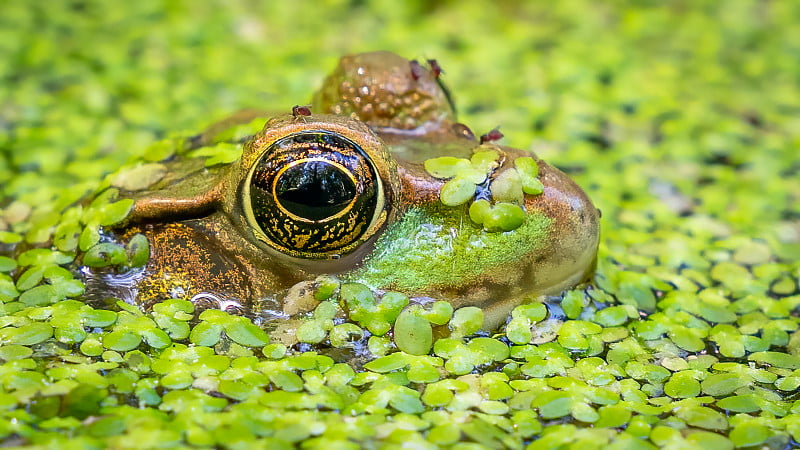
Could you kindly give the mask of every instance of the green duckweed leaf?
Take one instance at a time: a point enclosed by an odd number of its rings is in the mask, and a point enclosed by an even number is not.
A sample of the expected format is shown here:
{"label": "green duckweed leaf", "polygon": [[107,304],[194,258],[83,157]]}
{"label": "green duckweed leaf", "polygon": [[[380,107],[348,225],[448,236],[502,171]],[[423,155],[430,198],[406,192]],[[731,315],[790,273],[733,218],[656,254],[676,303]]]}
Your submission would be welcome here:
{"label": "green duckweed leaf", "polygon": [[322,275],[318,277],[315,281],[317,288],[314,294],[315,299],[321,302],[329,299],[340,286],[339,280],[334,277]]}
{"label": "green duckweed leaf", "polygon": [[124,247],[113,243],[99,243],[90,248],[83,256],[83,264],[90,267],[105,267],[125,264],[129,261]]}
{"label": "green duckweed leaf", "polygon": [[506,231],[512,231],[521,226],[524,222],[526,216],[524,211],[519,205],[508,203],[496,203],[491,209],[489,213],[484,219],[483,224],[486,230],[491,232]]}
{"label": "green duckweed leaf", "polygon": [[440,193],[440,198],[443,204],[450,206],[457,206],[465,203],[471,199],[475,192],[475,184],[469,180],[461,178],[453,178],[444,184]]}
{"label": "green duckweed leaf", "polygon": [[608,428],[614,428],[622,426],[628,423],[631,419],[631,411],[623,405],[607,405],[599,408],[598,413],[599,416],[594,425],[601,428],[605,427]]}
{"label": "green duckweed leaf", "polygon": [[87,432],[92,436],[98,438],[103,438],[120,435],[127,429],[127,424],[123,418],[108,416],[110,417],[105,417],[91,423],[87,428]]}
{"label": "green duckweed leaf", "polygon": [[697,431],[688,435],[686,438],[688,444],[696,448],[712,448],[716,450],[732,450],[734,446],[733,446],[732,442],[725,437],[715,433],[703,431]]}
{"label": "green duckweed leaf", "polygon": [[74,255],[69,254],[42,248],[29,250],[19,255],[17,258],[18,263],[22,266],[45,266],[66,264],[72,262],[74,258]]}
{"label": "green duckweed leaf", "polygon": [[286,353],[287,349],[285,345],[277,343],[273,343],[275,344],[270,344],[266,346],[262,349],[262,353],[268,358],[273,359],[278,359],[283,357]]}
{"label": "green duckweed leaf", "polygon": [[79,248],[83,251],[87,251],[98,243],[100,239],[99,226],[95,221],[86,225],[81,232],[78,243]]}
{"label": "green duckweed leaf", "polygon": [[533,407],[538,408],[540,416],[545,419],[554,419],[569,415],[573,405],[573,401],[567,393],[560,391],[547,391],[536,397],[532,403]]}
{"label": "green duckweed leaf", "polygon": [[736,395],[724,398],[716,402],[717,407],[729,411],[740,413],[752,413],[761,410],[757,397],[752,395]]}
{"label": "green duckweed leaf", "polygon": [[397,318],[394,327],[394,340],[399,349],[407,353],[414,355],[423,355],[428,353],[432,347],[433,339],[432,330],[430,322],[418,313],[410,309],[405,309]]}
{"label": "green duckweed leaf", "polygon": [[0,256],[0,272],[9,272],[17,268],[17,263],[14,259],[4,256]]}
{"label": "green duckweed leaf", "polygon": [[436,301],[418,312],[419,315],[434,325],[443,325],[447,323],[452,316],[454,310],[451,303],[444,301]]}
{"label": "green duckweed leaf", "polygon": [[24,345],[27,346],[37,344],[46,340],[53,336],[53,327],[46,323],[33,322],[16,328],[8,328],[0,329],[0,336],[4,340],[12,344]]}
{"label": "green duckweed leaf", "polygon": [[327,331],[325,328],[322,320],[309,320],[304,322],[297,327],[296,334],[298,341],[306,343],[315,344],[323,341],[327,335]]}
{"label": "green duckweed leaf", "polygon": [[201,322],[193,327],[189,336],[189,340],[196,345],[203,346],[213,346],[219,341],[223,329],[222,325],[206,321],[207,322]]}
{"label": "green duckweed leaf", "polygon": [[19,293],[12,279],[6,275],[0,273],[0,301],[5,302],[17,297]]}
{"label": "green duckweed leaf", "polygon": [[532,333],[531,328],[532,322],[529,318],[522,317],[514,318],[506,325],[506,337],[512,342],[516,344],[525,344],[530,342],[532,338]]}
{"label": "green duckweed leaf", "polygon": [[0,231],[0,243],[9,244],[14,244],[18,243],[22,241],[22,236],[16,233],[5,231]]}
{"label": "green duckweed leaf", "polygon": [[[562,300],[561,305],[568,318],[573,319],[578,318],[583,310],[586,299],[582,292],[573,290],[566,292]],[[596,314],[597,317],[601,311]]]}
{"label": "green duckweed leaf", "polygon": [[102,310],[92,310],[83,315],[84,323],[86,326],[95,327],[106,327],[111,325],[116,322],[117,318],[117,313],[112,311]]}
{"label": "green duckweed leaf", "polygon": [[395,371],[407,367],[409,363],[407,354],[396,352],[389,355],[378,358],[364,365],[364,367],[368,370],[380,373],[385,373]]}
{"label": "green duckweed leaf", "polygon": [[538,322],[544,319],[547,314],[547,309],[544,304],[537,302],[525,304],[515,307],[511,314],[512,318],[524,317],[534,322]]}
{"label": "green duckweed leaf", "polygon": [[0,359],[6,361],[10,361],[24,359],[29,357],[34,352],[29,347],[17,344],[7,344],[0,347]]}
{"label": "green duckweed leaf", "polygon": [[474,307],[465,307],[455,310],[452,318],[449,323],[449,327],[455,335],[464,336],[472,334],[478,331],[483,325],[484,317],[483,312],[480,308]]}
{"label": "green duckweed leaf", "polygon": [[710,408],[697,406],[678,407],[675,412],[676,416],[680,418],[690,425],[701,428],[719,431],[724,430],[728,428],[728,422],[723,414]]}
{"label": "green duckweed leaf", "polygon": [[133,199],[124,199],[107,205],[100,210],[97,216],[98,223],[102,226],[110,226],[122,222],[128,215],[133,206]]}
{"label": "green duckweed leaf", "polygon": [[157,328],[152,328],[147,330],[143,330],[141,334],[145,342],[151,347],[160,349],[166,347],[172,343],[172,341],[165,331]]}
{"label": "green duckweed leaf", "polygon": [[738,374],[734,373],[720,373],[709,375],[706,379],[702,381],[701,386],[703,392],[708,395],[719,397],[727,395],[748,384],[749,381]]}
{"label": "green duckweed leaf", "polygon": [[497,202],[501,202],[518,204],[522,203],[524,196],[521,179],[517,170],[512,168],[502,171],[492,182],[490,188],[492,194],[492,198]]}
{"label": "green duckweed leaf", "polygon": [[429,159],[424,161],[424,168],[428,173],[437,178],[447,179],[456,176],[458,172],[470,166],[470,161],[466,159],[448,156]]}
{"label": "green duckweed leaf", "polygon": [[491,206],[490,202],[484,199],[480,199],[475,201],[470,205],[469,210],[470,219],[477,224],[483,224],[486,219],[489,215],[491,211]]}
{"label": "green duckweed leaf", "polygon": [[337,313],[337,308],[335,304],[330,302],[322,302],[314,309],[314,317],[316,320],[320,320],[324,321],[333,319]]}
{"label": "green duckweed leaf", "polygon": [[237,317],[233,320],[224,326],[224,332],[235,342],[242,345],[253,347],[262,347],[269,343],[269,338],[265,332],[260,328],[252,323],[249,319],[241,317]]}
{"label": "green duckweed leaf", "polygon": [[764,352],[759,352],[749,355],[748,359],[760,363],[787,369],[800,369],[800,355],[794,355],[778,352],[770,352],[766,351]]}
{"label": "green duckweed leaf", "polygon": [[364,331],[356,325],[351,323],[344,323],[333,327],[330,332],[329,337],[332,346],[338,348],[346,347],[355,341],[364,336]]}
{"label": "green duckweed leaf", "polygon": [[189,154],[190,157],[208,157],[205,161],[205,167],[210,167],[221,164],[228,164],[240,159],[242,152],[242,144],[221,142],[211,146],[203,147],[194,151]]}
{"label": "green duckweed leaf", "polygon": [[151,144],[144,150],[143,157],[146,161],[157,162],[166,160],[175,154],[179,147],[179,143],[174,139],[162,139]]}
{"label": "green duckweed leaf", "polygon": [[772,431],[766,426],[753,422],[745,422],[734,426],[729,435],[731,442],[737,447],[749,447],[761,444],[773,435]]}
{"label": "green duckweed leaf", "polygon": [[620,326],[627,322],[629,318],[629,310],[624,306],[613,306],[599,311],[595,315],[596,322],[606,327]]}
{"label": "green duckweed leaf", "polygon": [[51,304],[65,297],[59,293],[53,285],[41,285],[30,289],[22,293],[19,298],[20,302],[28,306],[42,306]]}
{"label": "green duckweed leaf", "polygon": [[21,274],[17,281],[16,288],[22,291],[30,289],[38,284],[42,281],[45,269],[44,267],[39,266],[35,266],[30,268]]}
{"label": "green duckweed leaf", "polygon": [[70,221],[63,220],[56,228],[52,243],[61,251],[66,252],[74,252],[78,246],[79,240],[82,230],[82,228],[77,221],[78,220]]}
{"label": "green duckweed leaf", "polygon": [[146,265],[150,257],[150,248],[148,239],[142,233],[136,233],[125,246],[128,262],[131,267],[141,267]]}
{"label": "green duckweed leaf", "polygon": [[103,345],[109,349],[119,351],[125,351],[132,350],[139,346],[142,340],[142,337],[133,331],[123,330],[115,330],[105,335],[103,339]]}
{"label": "green duckweed leaf", "polygon": [[470,162],[473,168],[483,173],[486,173],[496,167],[500,156],[498,152],[490,149],[491,150],[484,150],[476,151],[470,158]]}
{"label": "green duckweed leaf", "polygon": [[157,163],[142,164],[117,172],[116,176],[112,179],[111,184],[114,187],[129,191],[138,191],[146,189],[159,181],[166,175],[168,170],[165,165]]}
{"label": "green duckweed leaf", "polygon": [[515,159],[515,165],[519,175],[523,191],[527,194],[532,195],[537,195],[543,193],[543,187],[542,183],[538,178],[539,171],[537,162],[532,157],[520,157]]}
{"label": "green duckweed leaf", "polygon": [[693,398],[699,395],[701,390],[701,385],[697,378],[697,373],[694,371],[685,371],[673,374],[669,380],[664,384],[664,392],[671,397],[676,398]]}
{"label": "green duckweed leaf", "polygon": [[80,345],[79,349],[84,355],[91,356],[99,356],[104,350],[102,342],[94,337],[89,338],[85,338]]}

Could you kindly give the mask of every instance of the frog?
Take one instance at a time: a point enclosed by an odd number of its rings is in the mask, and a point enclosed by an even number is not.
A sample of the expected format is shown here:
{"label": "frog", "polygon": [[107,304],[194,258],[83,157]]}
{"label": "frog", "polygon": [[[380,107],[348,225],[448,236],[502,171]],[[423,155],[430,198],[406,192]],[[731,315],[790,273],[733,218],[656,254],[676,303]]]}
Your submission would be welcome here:
{"label": "frog", "polygon": [[[186,140],[185,150],[203,149],[232,127],[263,119],[263,128],[242,143],[240,158],[213,166],[180,153],[160,162],[158,175],[141,186],[119,188],[119,197],[134,201],[128,217],[109,231],[122,241],[141,234],[147,238],[150,254],[147,264],[132,275],[87,273],[87,289],[114,291],[115,295],[146,309],[169,298],[184,298],[203,306],[237,313],[285,318],[307,313],[314,307],[299,301],[298,286],[311,287],[322,277],[363,284],[378,293],[396,291],[418,302],[447,301],[455,308],[471,306],[483,309],[485,330],[501,325],[515,306],[563,291],[593,278],[599,240],[599,211],[584,192],[568,175],[538,158],[533,152],[498,144],[498,129],[477,138],[470,128],[458,121],[452,95],[441,79],[441,69],[434,60],[425,65],[385,50],[343,56],[308,103],[277,114],[260,110],[243,110]],[[486,224],[502,209],[511,210],[512,223]],[[535,168],[524,176],[535,187],[519,190],[523,167]],[[458,205],[445,192],[455,189],[463,197]]]}

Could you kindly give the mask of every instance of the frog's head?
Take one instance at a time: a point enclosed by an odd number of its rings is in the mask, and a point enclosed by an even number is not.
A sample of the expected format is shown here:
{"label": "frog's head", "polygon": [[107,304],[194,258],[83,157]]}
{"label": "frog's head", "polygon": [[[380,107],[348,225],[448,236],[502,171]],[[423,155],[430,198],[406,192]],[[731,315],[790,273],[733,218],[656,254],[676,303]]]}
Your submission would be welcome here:
{"label": "frog's head", "polygon": [[396,217],[400,208],[401,188],[397,167],[386,146],[363,122],[346,117],[321,114],[306,118],[296,118],[290,115],[282,115],[269,120],[262,131],[246,145],[238,167],[232,171],[225,204],[231,218],[249,242],[281,261],[317,271],[351,266],[386,225]]}

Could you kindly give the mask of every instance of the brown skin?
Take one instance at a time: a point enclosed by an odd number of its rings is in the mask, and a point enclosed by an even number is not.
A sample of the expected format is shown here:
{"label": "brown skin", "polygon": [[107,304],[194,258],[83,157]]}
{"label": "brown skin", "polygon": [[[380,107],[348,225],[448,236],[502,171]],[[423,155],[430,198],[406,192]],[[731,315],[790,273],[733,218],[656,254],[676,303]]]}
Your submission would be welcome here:
{"label": "brown skin", "polygon": [[[298,282],[313,280],[319,273],[344,274],[358,267],[372,250],[376,239],[411,207],[438,204],[440,190],[445,181],[430,176],[423,167],[424,160],[444,155],[468,158],[480,144],[468,128],[456,122],[455,113],[434,72],[418,65],[413,68],[409,61],[386,51],[344,57],[312,100],[311,115],[285,113],[269,120],[262,131],[246,144],[240,161],[206,169],[199,159],[177,159],[164,163],[169,171],[163,179],[143,191],[122,193],[136,202],[128,221],[118,231],[123,239],[140,231],[148,237],[151,247],[151,259],[137,287],[137,301],[145,307],[174,296],[206,301],[208,296],[233,301],[258,314],[259,309],[294,310],[295,305],[284,305],[284,293]],[[310,130],[322,130],[344,136],[359,145],[373,162],[384,191],[384,206],[357,242],[341,251],[309,259],[299,254],[286,255],[275,249],[252,224],[244,196],[248,191],[248,174],[267,148],[285,136]],[[598,240],[598,213],[583,191],[563,173],[538,160],[544,194],[524,197],[524,207],[527,212],[539,211],[552,219],[546,244],[537,252],[512,265],[494,266],[482,278],[451,286],[430,285],[427,289],[405,294],[449,300],[456,306],[473,305],[485,308],[487,328],[499,325],[512,307],[533,295],[554,294],[592,277]],[[193,148],[207,145],[220,131],[260,116],[263,112],[247,110],[214,125],[191,141]],[[515,158],[534,154],[488,142],[481,149],[492,148],[501,154],[500,167],[491,175],[492,179],[512,165]],[[374,289],[393,289],[389,284]]]}

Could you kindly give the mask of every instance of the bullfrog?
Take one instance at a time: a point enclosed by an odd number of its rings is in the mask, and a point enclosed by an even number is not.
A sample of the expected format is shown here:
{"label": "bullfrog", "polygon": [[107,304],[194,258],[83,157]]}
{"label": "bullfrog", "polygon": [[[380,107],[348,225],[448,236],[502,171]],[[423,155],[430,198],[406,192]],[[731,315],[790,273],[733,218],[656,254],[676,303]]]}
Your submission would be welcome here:
{"label": "bullfrog", "polygon": [[[150,260],[141,271],[111,280],[108,274],[87,273],[89,288],[113,290],[116,295],[147,308],[168,298],[184,298],[208,307],[257,315],[266,311],[287,316],[304,313],[313,307],[299,302],[298,286],[311,286],[321,275],[364,284],[377,292],[397,291],[419,301],[431,299],[448,301],[455,307],[476,306],[483,309],[486,329],[501,324],[513,307],[542,295],[555,294],[591,278],[595,266],[599,229],[599,213],[582,189],[563,173],[527,151],[500,145],[498,129],[479,137],[457,119],[450,92],[444,87],[438,63],[410,61],[387,51],[344,56],[308,104],[274,115],[261,111],[243,110],[185,141],[185,151],[158,163],[157,173],[135,187],[121,183],[119,197],[134,200],[127,220],[110,230],[121,240],[144,234],[149,244]],[[233,161],[210,165],[203,159],[184,156],[219,141],[229,128],[264,119],[263,128],[244,142],[241,155]]]}

